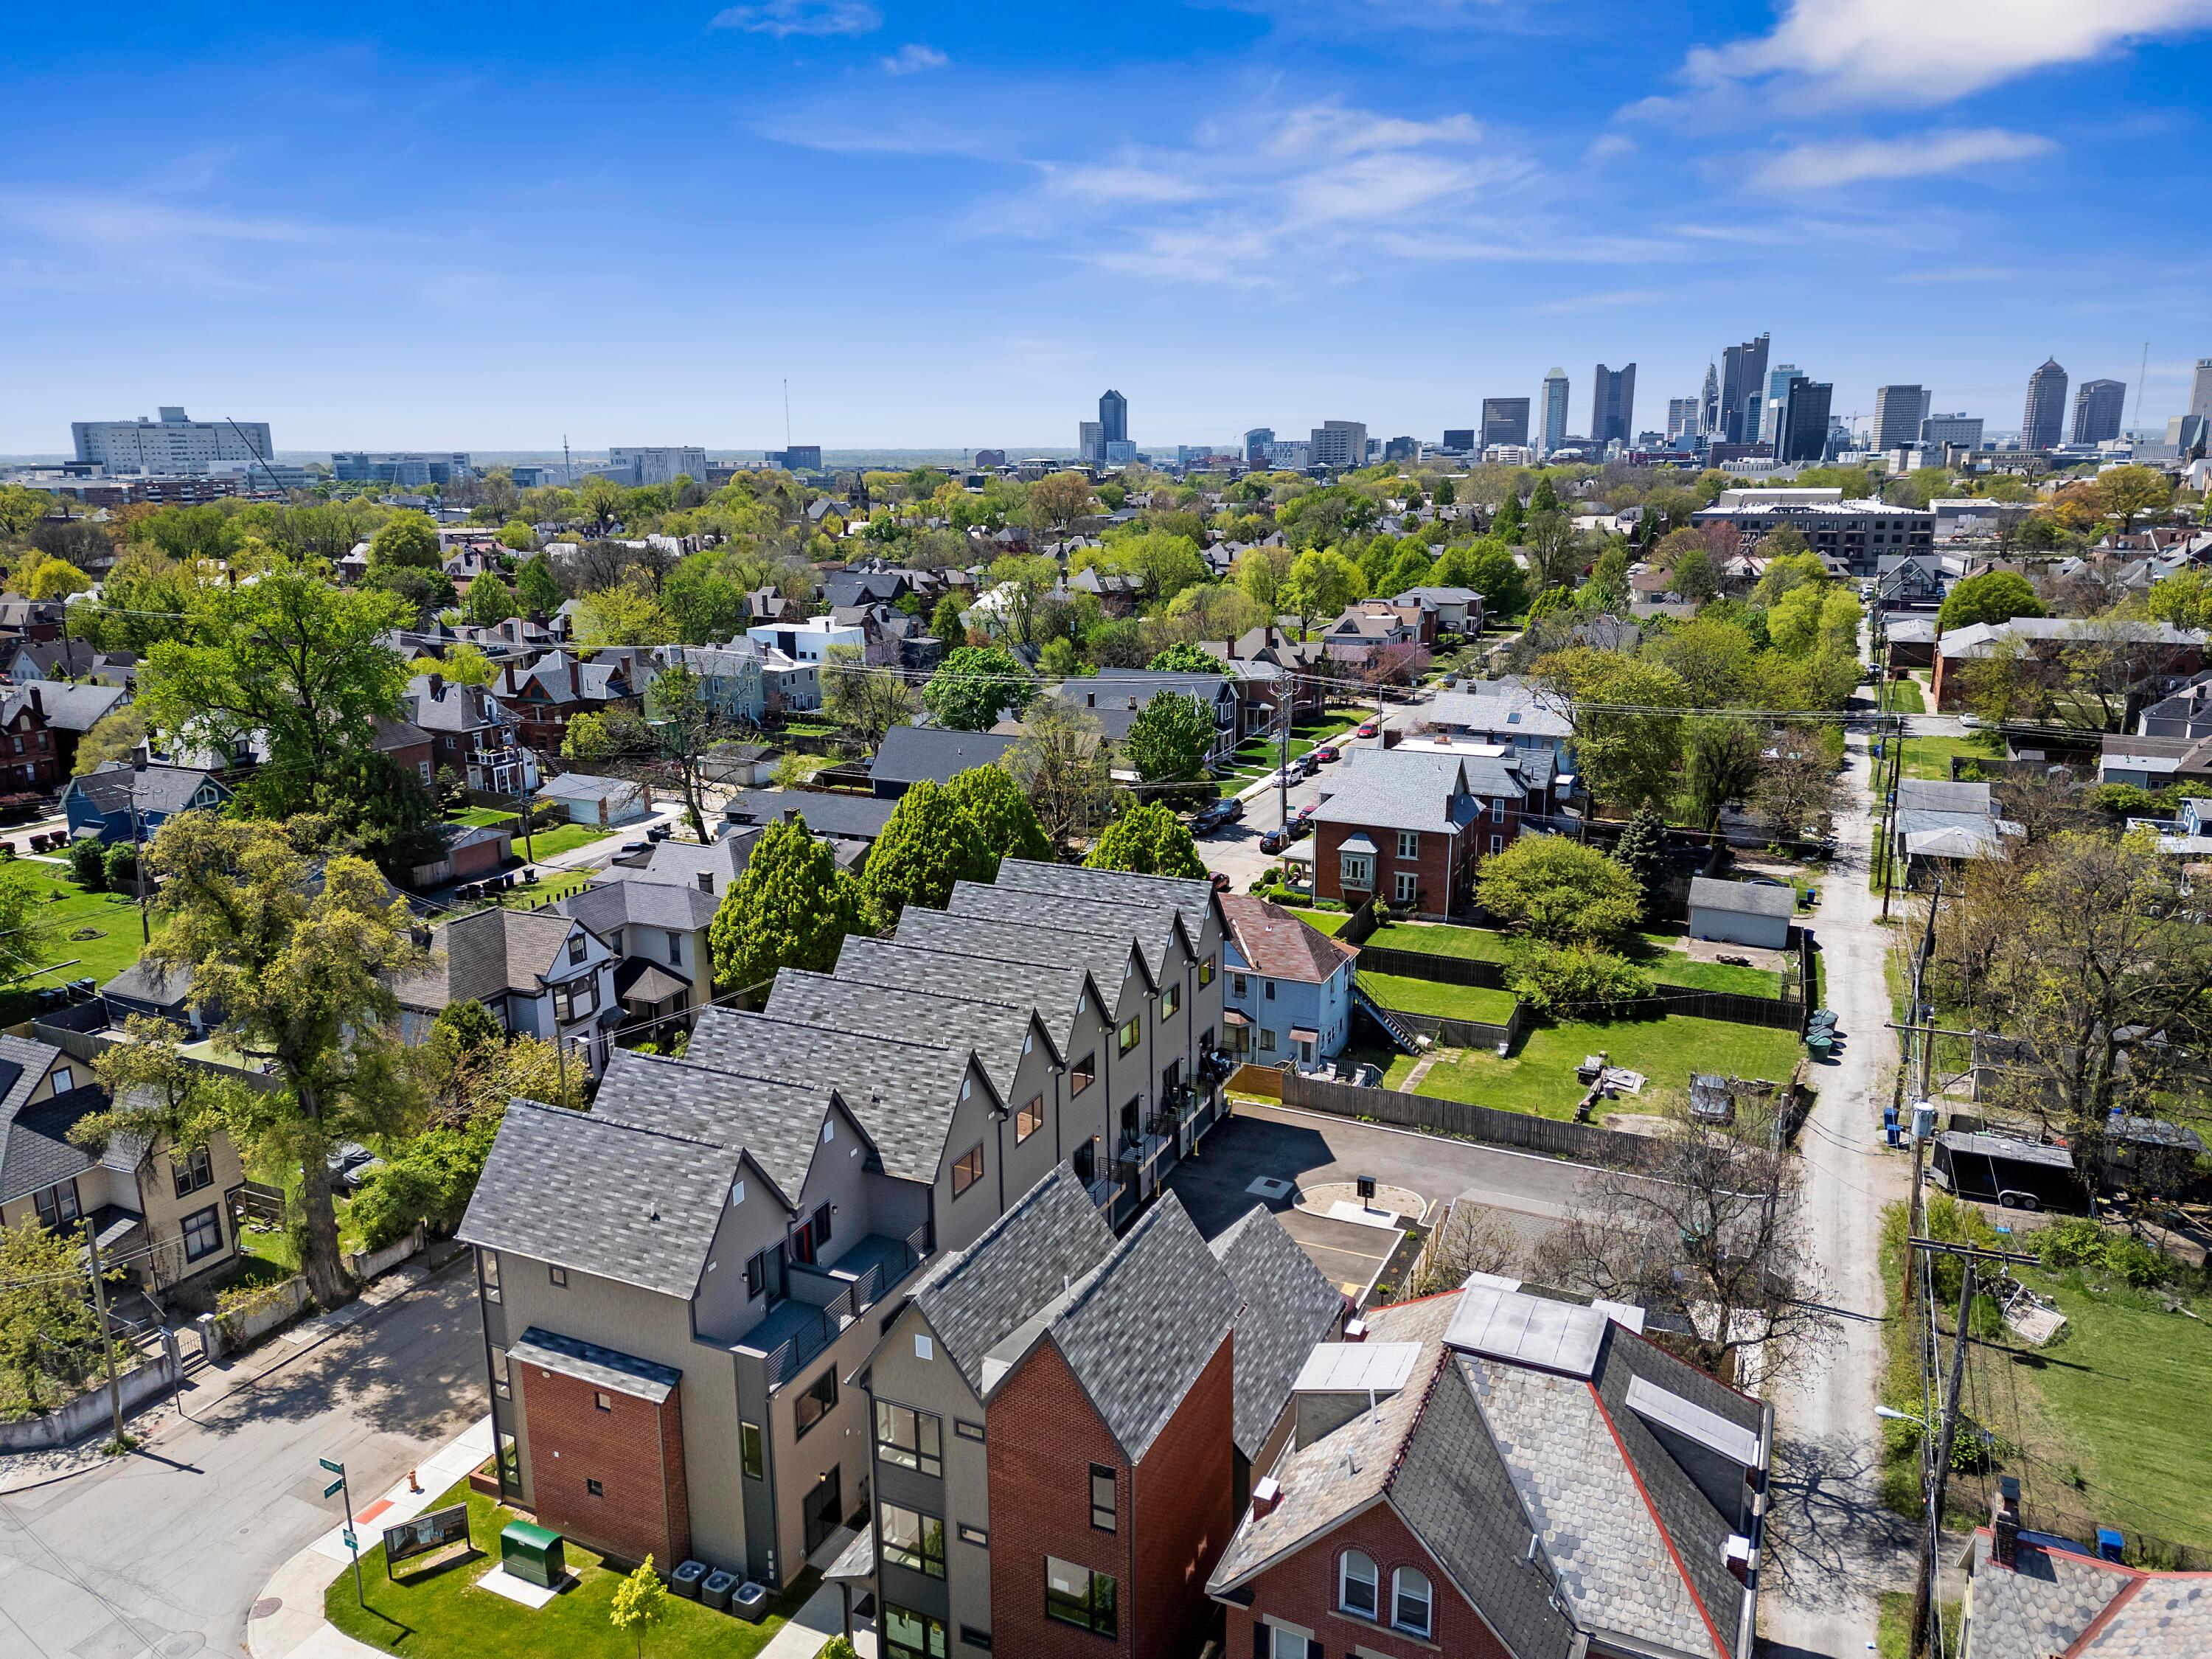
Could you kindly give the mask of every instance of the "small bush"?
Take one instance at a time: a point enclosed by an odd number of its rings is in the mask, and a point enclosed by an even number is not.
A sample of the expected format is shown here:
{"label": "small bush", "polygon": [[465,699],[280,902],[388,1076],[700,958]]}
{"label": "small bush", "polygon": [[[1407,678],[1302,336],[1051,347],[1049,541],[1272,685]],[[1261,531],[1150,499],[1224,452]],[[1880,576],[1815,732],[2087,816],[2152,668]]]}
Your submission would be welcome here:
{"label": "small bush", "polygon": [[2034,1249],[2046,1267],[2053,1270],[2102,1268],[2136,1290],[2147,1289],[2165,1282],[2173,1273],[2173,1263],[2160,1251],[2132,1236],[2110,1229],[2088,1218],[2069,1218],[2056,1222],[2035,1236]]}
{"label": "small bush", "polygon": [[1522,999],[1546,1014],[1595,1017],[1651,994],[1652,979],[1644,969],[1623,957],[1586,945],[1540,946],[1523,954],[1511,972],[1510,988]]}
{"label": "small bush", "polygon": [[96,840],[88,839],[74,842],[70,847],[68,857],[73,878],[84,890],[94,892],[106,890],[105,848]]}
{"label": "small bush", "polygon": [[118,842],[107,847],[103,858],[103,871],[107,886],[119,890],[124,884],[135,879],[137,867],[137,848],[130,842]]}

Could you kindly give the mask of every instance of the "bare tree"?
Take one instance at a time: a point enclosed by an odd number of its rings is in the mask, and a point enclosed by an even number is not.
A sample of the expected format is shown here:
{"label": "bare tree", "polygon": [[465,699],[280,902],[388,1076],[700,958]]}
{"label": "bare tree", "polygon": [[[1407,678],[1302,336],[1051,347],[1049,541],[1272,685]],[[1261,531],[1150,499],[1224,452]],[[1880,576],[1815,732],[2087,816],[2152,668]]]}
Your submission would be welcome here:
{"label": "bare tree", "polygon": [[878,745],[891,726],[907,724],[921,705],[918,693],[896,670],[866,665],[864,647],[847,645],[830,646],[820,675],[824,713],[840,727],[844,741],[857,752]]}
{"label": "bare tree", "polygon": [[1801,1369],[1832,1340],[1836,1328],[1818,1267],[1804,1252],[1796,1206],[1802,1178],[1799,1160],[1778,1142],[1775,1109],[1740,1105],[1737,1122],[1724,1129],[1698,1126],[1679,1118],[1674,1133],[1652,1137],[1633,1166],[1600,1173],[1585,1185],[1560,1225],[1536,1249],[1535,1277],[1564,1288],[1641,1305],[1656,1316],[1655,1330],[1673,1335],[1695,1362],[1723,1376],[1742,1375],[1746,1361],[1754,1362],[1762,1384]]}
{"label": "bare tree", "polygon": [[1112,788],[1099,722],[1054,696],[1041,697],[1026,717],[1027,734],[1007,755],[1006,764],[1036,811],[1047,835],[1058,848],[1087,836],[1094,826],[1103,823],[1112,813]]}
{"label": "bare tree", "polygon": [[1431,1233],[1419,1261],[1419,1272],[1407,1292],[1415,1297],[1431,1295],[1458,1288],[1474,1273],[1513,1276],[1521,1255],[1520,1240],[1500,1212],[1464,1198],[1453,1200],[1442,1223]]}

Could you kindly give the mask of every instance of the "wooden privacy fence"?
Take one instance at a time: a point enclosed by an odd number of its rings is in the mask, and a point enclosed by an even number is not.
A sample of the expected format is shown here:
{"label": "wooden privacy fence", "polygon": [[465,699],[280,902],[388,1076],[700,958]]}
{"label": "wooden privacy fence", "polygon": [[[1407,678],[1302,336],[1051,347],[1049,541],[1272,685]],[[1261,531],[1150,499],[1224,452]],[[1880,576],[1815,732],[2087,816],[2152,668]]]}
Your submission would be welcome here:
{"label": "wooden privacy fence", "polygon": [[1593,1164],[1629,1166],[1649,1158],[1652,1147],[1649,1137],[1390,1090],[1368,1088],[1281,1073],[1281,1102],[1287,1106],[1453,1135]]}

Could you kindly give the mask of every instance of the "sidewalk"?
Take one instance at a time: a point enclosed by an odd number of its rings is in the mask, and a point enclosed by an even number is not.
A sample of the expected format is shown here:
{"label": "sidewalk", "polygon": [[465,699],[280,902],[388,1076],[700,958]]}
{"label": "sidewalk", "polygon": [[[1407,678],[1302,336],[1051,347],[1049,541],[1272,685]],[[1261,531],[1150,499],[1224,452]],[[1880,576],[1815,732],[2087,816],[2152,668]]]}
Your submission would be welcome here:
{"label": "sidewalk", "polygon": [[[400,1300],[434,1276],[427,1252],[368,1284],[352,1304],[296,1323],[234,1358],[218,1361],[187,1377],[181,1389],[146,1402],[126,1418],[126,1431],[145,1447],[185,1417],[197,1416],[313,1351],[382,1309]],[[0,1480],[0,1496],[46,1485],[110,1463],[102,1449],[108,1437],[105,1419],[100,1429],[70,1445],[9,1455]],[[179,1343],[194,1343],[196,1338],[180,1334]],[[465,1259],[465,1249],[448,1261]]]}
{"label": "sidewalk", "polygon": [[[325,1594],[330,1583],[349,1570],[352,1556],[344,1545],[343,1525],[331,1528],[277,1569],[248,1614],[247,1646],[252,1659],[357,1659],[381,1652],[342,1633],[324,1619]],[[492,1455],[493,1430],[488,1415],[462,1431],[415,1471],[421,1491],[411,1491],[404,1480],[355,1510],[356,1534],[364,1553],[376,1542],[383,1528],[421,1514],[441,1494]]]}

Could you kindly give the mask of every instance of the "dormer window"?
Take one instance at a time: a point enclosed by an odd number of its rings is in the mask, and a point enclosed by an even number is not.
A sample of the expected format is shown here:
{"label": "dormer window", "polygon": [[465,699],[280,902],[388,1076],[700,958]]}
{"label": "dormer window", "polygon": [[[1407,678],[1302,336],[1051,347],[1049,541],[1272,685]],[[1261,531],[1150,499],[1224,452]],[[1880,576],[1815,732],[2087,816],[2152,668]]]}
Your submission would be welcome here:
{"label": "dormer window", "polygon": [[585,960],[587,950],[586,939],[580,932],[570,936],[568,946],[568,960],[572,964],[580,963]]}

